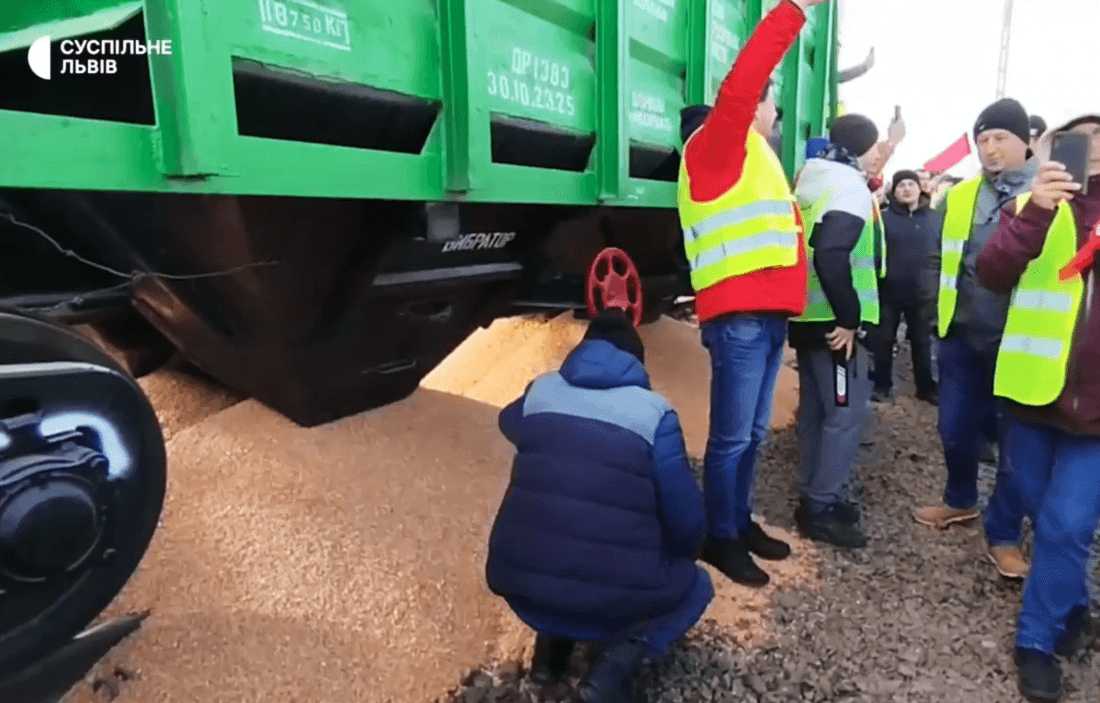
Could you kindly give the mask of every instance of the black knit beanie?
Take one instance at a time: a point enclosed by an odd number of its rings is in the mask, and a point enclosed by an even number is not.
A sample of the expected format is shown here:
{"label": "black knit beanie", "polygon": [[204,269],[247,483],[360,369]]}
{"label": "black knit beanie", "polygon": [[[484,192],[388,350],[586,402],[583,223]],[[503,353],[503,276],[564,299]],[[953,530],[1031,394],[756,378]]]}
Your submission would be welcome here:
{"label": "black knit beanie", "polygon": [[913,180],[919,187],[920,183],[920,177],[915,171],[909,170],[900,170],[895,173],[892,179],[891,194],[892,195],[900,183],[905,180]]}
{"label": "black knit beanie", "polygon": [[1032,115],[1029,119],[1030,134],[1034,137],[1040,137],[1047,131],[1048,127],[1044,119],[1040,116],[1036,115]]}
{"label": "black knit beanie", "polygon": [[974,135],[975,141],[982,132],[993,129],[1005,129],[1019,138],[1025,145],[1030,143],[1031,135],[1028,114],[1020,102],[1010,98],[1005,98],[994,103],[985,109],[979,116],[974,126]]}
{"label": "black knit beanie", "polygon": [[702,125],[712,109],[708,106],[704,105],[694,105],[683,108],[681,112],[681,136],[682,142],[686,142],[691,135]]}
{"label": "black knit beanie", "polygon": [[[703,123],[711,111],[711,107],[704,105],[693,105],[682,108],[681,115],[681,141],[686,142],[693,132],[697,130]],[[761,96],[760,102],[762,103],[772,88],[774,81],[770,77]]]}
{"label": "black knit beanie", "polygon": [[861,157],[865,154],[878,142],[879,134],[877,127],[869,118],[856,114],[847,114],[836,119],[830,131],[829,139],[832,144],[843,148],[850,154],[856,157]]}
{"label": "black knit beanie", "polygon": [[600,312],[592,319],[584,336],[584,341],[601,340],[609,342],[620,350],[631,354],[644,364],[644,345],[638,332],[622,310],[618,308],[609,308]]}

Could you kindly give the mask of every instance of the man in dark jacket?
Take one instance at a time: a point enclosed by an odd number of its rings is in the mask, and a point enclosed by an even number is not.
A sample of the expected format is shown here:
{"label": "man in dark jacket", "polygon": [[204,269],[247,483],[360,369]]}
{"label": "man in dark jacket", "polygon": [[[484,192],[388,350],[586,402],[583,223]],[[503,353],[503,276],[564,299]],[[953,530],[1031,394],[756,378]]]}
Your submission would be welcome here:
{"label": "man in dark jacket", "polygon": [[[1002,447],[1010,473],[1016,474],[1034,529],[1033,564],[1024,590],[1016,640],[1016,657],[1021,693],[1034,700],[1057,701],[1063,690],[1062,674],[1054,655],[1073,656],[1091,628],[1086,570],[1089,552],[1100,517],[1100,367],[1100,268],[1100,115],[1085,115],[1052,132],[1080,132],[1092,137],[1092,159],[1086,195],[1060,164],[1045,161],[1023,208],[1012,202],[1001,217],[1000,225],[978,258],[979,281],[992,291],[1015,292],[997,362],[995,392],[1006,400],[1006,420]],[[1040,153],[1048,159],[1051,139],[1047,136],[1040,145]]]}
{"label": "man in dark jacket", "polygon": [[[1030,130],[1027,112],[1017,100],[1006,99],[995,102],[980,113],[973,131],[984,173],[952,187],[945,199],[940,256],[940,288],[938,296],[939,373],[938,386],[938,425],[948,475],[941,503],[915,510],[914,517],[919,523],[941,530],[979,517],[978,470],[983,442],[996,431],[1001,412],[993,392],[994,370],[1011,296],[982,287],[975,272],[978,256],[998,226],[1002,209],[1029,189],[1039,167],[1029,148]],[[983,519],[989,558],[1003,577],[1020,579],[1026,576],[1028,565],[1020,549],[1022,509],[1017,485],[1001,465]]]}
{"label": "man in dark jacket", "polygon": [[500,414],[500,430],[517,448],[511,479],[491,533],[486,573],[491,592],[505,598],[518,617],[537,632],[534,679],[548,683],[562,675],[575,641],[602,643],[604,651],[582,689],[586,702],[627,703],[633,672],[647,658],[658,659],[699,620],[714,594],[708,573],[695,563],[705,535],[703,499],[690,467],[677,414],[662,397],[652,391],[644,365],[644,349],[639,335],[620,310],[611,309],[594,318],[582,342],[568,356],[559,371],[539,377]]}
{"label": "man in dark jacket", "polygon": [[911,345],[918,399],[936,404],[936,388],[932,373],[932,335],[928,305],[935,300],[938,286],[938,257],[939,237],[943,222],[942,215],[923,204],[919,175],[913,171],[904,170],[894,174],[889,207],[883,213],[887,258],[886,277],[879,281],[881,318],[876,335],[874,400],[880,402],[889,397],[893,384],[893,369],[894,347],[900,320],[904,316]]}
{"label": "man in dark jacket", "polygon": [[[867,170],[879,155],[871,153],[878,140],[878,131],[872,121],[858,114],[839,117],[830,130],[830,145],[819,157],[805,162],[794,191],[809,235],[812,263],[806,312],[790,323],[789,342],[797,352],[800,383],[800,404],[798,429],[801,451],[799,490],[802,498],[795,516],[800,532],[807,538],[853,549],[866,545],[857,508],[849,501],[848,489],[872,390],[869,356],[861,341],[863,326],[879,323],[873,195],[867,186]],[[848,362],[848,405],[839,407],[834,399],[834,361],[838,356]]]}

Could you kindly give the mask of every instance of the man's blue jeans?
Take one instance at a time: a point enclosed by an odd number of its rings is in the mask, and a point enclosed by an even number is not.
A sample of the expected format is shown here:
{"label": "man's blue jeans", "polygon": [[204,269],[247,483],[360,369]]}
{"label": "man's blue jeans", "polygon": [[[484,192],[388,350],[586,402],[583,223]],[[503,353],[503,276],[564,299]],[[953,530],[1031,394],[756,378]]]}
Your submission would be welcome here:
{"label": "man's blue jeans", "polygon": [[704,465],[705,499],[709,536],[722,539],[734,539],[747,533],[751,523],[751,498],[757,449],[769,430],[774,390],[786,340],[787,321],[784,317],[765,315],[738,315],[707,322],[702,327],[702,342],[711,354],[712,372],[709,434]]}
{"label": "man's blue jeans", "polygon": [[1097,479],[1097,470],[1100,465],[1100,438],[1072,435],[1054,428],[1011,418],[1005,422],[1002,446],[1011,471],[1017,475],[1027,513],[1033,519],[1034,541],[1030,574],[1024,589],[1016,641],[1017,646],[1053,653],[1075,608],[1089,606],[1086,572],[1090,546],[1100,517],[1100,483]]}
{"label": "man's blue jeans", "polygon": [[[950,335],[941,342],[938,360],[939,368],[939,410],[938,427],[943,445],[948,478],[944,494],[944,503],[951,508],[964,509],[974,507],[978,501],[977,481],[981,449],[988,436],[996,436],[998,425],[1003,414],[993,393],[993,382],[997,353],[980,353],[958,338]],[[995,488],[987,504],[984,520],[987,541],[993,546],[1018,544],[1021,537],[1021,523],[1024,512],[1020,491],[1013,472],[1006,470],[1003,450],[1000,457]]]}

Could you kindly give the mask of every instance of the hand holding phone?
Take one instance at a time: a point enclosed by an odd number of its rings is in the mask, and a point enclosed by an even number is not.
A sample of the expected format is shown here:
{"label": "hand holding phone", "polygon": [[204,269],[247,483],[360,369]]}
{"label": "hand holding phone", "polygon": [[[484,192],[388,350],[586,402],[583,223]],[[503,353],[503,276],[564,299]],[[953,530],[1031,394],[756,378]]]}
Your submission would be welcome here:
{"label": "hand holding phone", "polygon": [[906,129],[904,121],[901,114],[901,110],[900,106],[895,106],[895,112],[894,117],[888,129],[888,141],[895,147],[900,144],[906,134]]}
{"label": "hand holding phone", "polygon": [[1031,200],[1038,206],[1048,210],[1054,210],[1061,202],[1071,200],[1081,189],[1081,185],[1073,181],[1073,175],[1069,173],[1064,165],[1055,161],[1048,161],[1041,165],[1032,188]]}
{"label": "hand holding phone", "polygon": [[1080,185],[1080,194],[1087,194],[1089,168],[1091,160],[1091,152],[1092,140],[1090,135],[1078,132],[1064,132],[1053,135],[1050,161],[1056,162],[1065,166],[1065,172],[1071,176],[1072,182]]}

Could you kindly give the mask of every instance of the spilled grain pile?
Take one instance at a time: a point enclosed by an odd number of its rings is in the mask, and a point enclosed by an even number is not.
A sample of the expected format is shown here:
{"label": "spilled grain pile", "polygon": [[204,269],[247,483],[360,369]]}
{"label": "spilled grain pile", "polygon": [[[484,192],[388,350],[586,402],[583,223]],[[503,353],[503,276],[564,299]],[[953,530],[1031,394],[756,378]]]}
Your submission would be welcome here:
{"label": "spilled grain pile", "polygon": [[[514,658],[528,638],[520,625],[482,585],[486,537],[507,476],[510,450],[497,431],[495,408],[461,398],[422,389],[403,402],[314,429],[300,428],[252,400],[243,402],[175,434],[169,442],[169,492],[161,527],[141,569],[110,612],[151,609],[152,616],[140,632],[105,663],[138,674],[123,684],[117,703],[247,703],[370,703],[427,701],[445,691],[462,672],[480,661]],[[77,703],[100,701],[88,685],[75,692]]]}
{"label": "spilled grain pile", "polygon": [[[501,320],[470,338],[405,401],[317,428],[303,429],[259,405],[171,371],[141,381],[165,425],[170,464],[168,496],[161,527],[142,568],[109,612],[152,609],[153,615],[138,635],[108,658],[102,670],[124,669],[137,677],[122,684],[117,703],[233,702],[414,703],[436,699],[472,668],[529,657],[532,634],[485,588],[483,567],[487,533],[507,480],[512,449],[497,431],[496,409],[518,396],[532,377],[555,368],[583,334],[584,325],[566,316]],[[679,410],[692,454],[700,456],[705,445],[710,365],[694,326],[665,319],[642,329],[653,386]],[[706,617],[744,646],[755,646],[766,633],[776,592],[808,584],[817,570],[814,548],[796,539],[794,559],[771,570],[775,578],[768,590],[752,591],[715,577],[718,594]],[[74,691],[76,703],[98,703],[100,696],[87,684]]]}
{"label": "spilled grain pile", "polygon": [[[555,317],[531,316],[498,319],[488,328],[478,330],[422,381],[422,387],[452,393],[502,407],[520,395],[529,381],[540,374],[557,369],[566,356],[582,339],[587,324],[566,313]],[[655,323],[641,327],[640,332],[646,347],[646,364],[655,390],[665,396],[679,412],[690,454],[701,456],[704,451],[709,420],[710,372],[709,354],[701,344],[698,328],[694,325],[663,317]],[[797,373],[785,363],[778,379],[772,418],[772,427],[779,429],[791,425],[797,405]]]}

